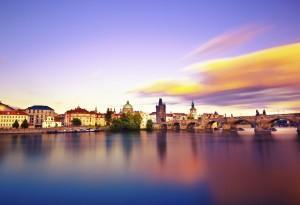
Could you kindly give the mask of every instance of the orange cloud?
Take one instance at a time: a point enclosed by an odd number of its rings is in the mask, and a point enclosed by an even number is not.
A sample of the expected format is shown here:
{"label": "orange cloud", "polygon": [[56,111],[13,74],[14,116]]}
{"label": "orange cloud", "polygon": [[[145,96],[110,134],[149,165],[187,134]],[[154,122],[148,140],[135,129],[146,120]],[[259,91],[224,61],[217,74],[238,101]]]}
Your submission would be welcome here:
{"label": "orange cloud", "polygon": [[149,95],[154,94],[154,95],[159,93],[164,95],[173,96],[180,96],[188,94],[193,95],[191,94],[202,92],[203,90],[202,85],[196,82],[181,80],[174,81],[170,80],[161,80],[152,84],[139,89],[135,90],[136,92],[143,93]]}
{"label": "orange cloud", "polygon": [[199,75],[205,76],[204,83],[208,85],[207,89],[210,91],[218,91],[222,90],[246,88],[261,86],[265,88],[270,88],[286,86],[298,86],[300,70],[300,63],[299,59],[300,51],[300,43],[297,43],[264,50],[236,57],[224,59],[210,61],[193,65],[187,68],[187,70],[192,70],[198,72]]}
{"label": "orange cloud", "polygon": [[264,105],[276,102],[290,102],[300,99],[300,87],[299,83],[300,69],[300,42],[292,44],[276,47],[255,52],[240,56],[230,58],[218,59],[199,63],[188,66],[185,70],[190,71],[194,80],[184,81],[161,81],[145,87],[139,90],[139,93],[147,95],[159,95],[164,94],[170,96],[182,97],[186,99],[198,99],[204,102],[216,105],[241,105],[262,104]]}

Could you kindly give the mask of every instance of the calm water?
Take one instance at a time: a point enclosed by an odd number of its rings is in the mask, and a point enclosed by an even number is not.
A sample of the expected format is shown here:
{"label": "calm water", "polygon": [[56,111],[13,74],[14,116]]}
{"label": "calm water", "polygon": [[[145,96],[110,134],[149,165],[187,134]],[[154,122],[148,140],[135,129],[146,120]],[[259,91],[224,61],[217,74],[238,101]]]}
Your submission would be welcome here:
{"label": "calm water", "polygon": [[222,135],[218,133],[205,133],[170,132],[166,133],[150,132],[133,133],[114,134],[108,133],[93,133],[45,135],[0,135],[0,204],[144,204],[168,205],[177,204],[187,205],[200,204],[228,204],[255,205],[300,204],[300,144],[295,132],[279,133],[265,139],[255,138],[251,133],[240,135]]}

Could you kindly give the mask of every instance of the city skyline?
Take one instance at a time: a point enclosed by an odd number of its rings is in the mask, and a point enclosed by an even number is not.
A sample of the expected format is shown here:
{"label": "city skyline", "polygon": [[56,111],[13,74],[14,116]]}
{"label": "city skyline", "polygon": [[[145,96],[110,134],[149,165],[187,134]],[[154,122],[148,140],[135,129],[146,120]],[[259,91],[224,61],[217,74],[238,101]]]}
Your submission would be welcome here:
{"label": "city skyline", "polygon": [[[0,67],[1,93],[0,100],[6,104],[23,108],[38,104],[47,105],[53,108],[59,113],[78,106],[93,110],[96,106],[102,113],[109,107],[120,109],[128,99],[137,110],[152,112],[159,96],[163,98],[167,105],[168,112],[187,111],[193,99],[200,113],[217,111],[221,114],[252,115],[256,108],[261,109],[266,108],[269,113],[299,112],[300,97],[298,79],[300,64],[296,57],[300,55],[300,26],[297,21],[300,17],[298,12],[299,1],[279,1],[248,2],[234,1],[223,3],[188,1],[183,4],[181,1],[146,1],[142,2],[134,1],[92,1],[88,3],[82,1],[44,2],[29,1],[25,2],[1,2],[0,19],[3,31],[0,40]],[[230,65],[229,71],[226,66]]]}

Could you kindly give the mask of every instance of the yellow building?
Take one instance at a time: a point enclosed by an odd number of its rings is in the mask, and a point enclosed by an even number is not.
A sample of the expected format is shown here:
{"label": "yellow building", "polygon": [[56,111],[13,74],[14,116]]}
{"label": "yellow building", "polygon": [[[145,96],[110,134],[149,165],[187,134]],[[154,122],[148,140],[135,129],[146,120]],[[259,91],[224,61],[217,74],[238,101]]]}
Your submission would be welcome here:
{"label": "yellow building", "polygon": [[26,118],[27,122],[29,122],[29,116],[26,112],[19,110],[13,110],[9,111],[0,111],[0,128],[12,128],[13,123],[17,120],[19,124],[20,127],[22,123]]}
{"label": "yellow building", "polygon": [[96,113],[96,117],[95,122],[96,122],[96,126],[101,126],[101,127],[106,125],[105,114],[100,113]]}
{"label": "yellow building", "polygon": [[70,110],[68,110],[65,114],[65,118],[64,122],[65,126],[72,126],[72,120],[76,118],[80,120],[82,126],[105,126],[105,120],[104,115],[95,111],[88,111],[85,109],[78,107],[77,108]]}

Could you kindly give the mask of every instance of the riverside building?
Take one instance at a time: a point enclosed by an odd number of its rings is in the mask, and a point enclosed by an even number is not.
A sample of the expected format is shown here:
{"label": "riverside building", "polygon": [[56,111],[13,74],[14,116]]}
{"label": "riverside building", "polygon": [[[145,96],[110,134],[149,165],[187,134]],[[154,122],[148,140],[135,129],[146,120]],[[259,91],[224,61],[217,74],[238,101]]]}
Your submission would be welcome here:
{"label": "riverside building", "polygon": [[62,126],[62,122],[58,121],[60,120],[55,118],[57,117],[54,117],[48,116],[46,120],[42,123],[42,127],[45,128],[49,128],[60,127]]}
{"label": "riverside building", "polygon": [[21,110],[12,110],[10,111],[0,111],[0,128],[12,128],[12,126],[17,119],[19,126],[21,126],[22,122],[26,119],[28,123],[29,119],[29,115],[25,112]]}
{"label": "riverside building", "polygon": [[72,120],[76,118],[80,120],[82,126],[105,126],[105,119],[104,114],[96,112],[96,110],[94,111],[89,111],[78,106],[78,107],[74,109],[68,110],[65,114],[64,122],[65,126],[72,126]]}
{"label": "riverside building", "polygon": [[54,111],[51,107],[43,105],[36,105],[29,107],[25,110],[27,114],[29,114],[30,117],[29,122],[30,127],[42,127],[43,122],[46,121],[47,117],[53,117],[53,119],[56,115]]}

